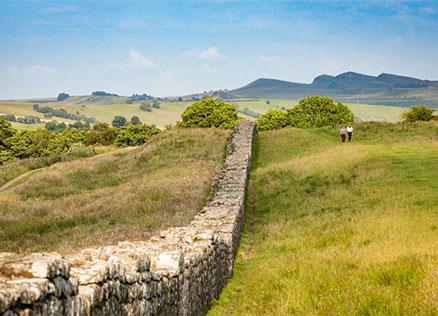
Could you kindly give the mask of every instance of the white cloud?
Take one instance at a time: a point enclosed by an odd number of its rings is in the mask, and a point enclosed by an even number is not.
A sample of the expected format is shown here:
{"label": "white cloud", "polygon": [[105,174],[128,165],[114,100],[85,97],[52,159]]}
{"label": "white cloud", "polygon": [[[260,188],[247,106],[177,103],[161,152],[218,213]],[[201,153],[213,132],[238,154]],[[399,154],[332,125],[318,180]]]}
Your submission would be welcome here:
{"label": "white cloud", "polygon": [[130,49],[128,54],[130,62],[126,63],[110,63],[110,65],[111,69],[120,70],[135,69],[133,70],[146,69],[155,68],[157,67],[155,63],[150,59],[145,56],[145,55],[138,51],[133,49]]}
{"label": "white cloud", "polygon": [[212,68],[210,65],[206,64],[202,64],[200,72],[203,74],[220,74],[223,73],[219,70]]}
{"label": "white cloud", "polygon": [[221,58],[225,57],[223,55],[219,53],[219,49],[215,47],[209,47],[208,49],[201,51],[198,55],[199,58],[203,60],[212,60]]}
{"label": "white cloud", "polygon": [[194,49],[184,52],[182,55],[183,58],[197,58],[203,60],[212,60],[224,58],[224,55],[222,55],[217,47],[210,47],[204,50]]}
{"label": "white cloud", "polygon": [[50,66],[46,65],[41,65],[35,64],[37,65],[33,65],[25,67],[19,67],[16,65],[10,66],[10,67],[6,69],[6,73],[11,77],[19,77],[17,76],[26,77],[32,77],[49,76],[55,73],[55,69]]}

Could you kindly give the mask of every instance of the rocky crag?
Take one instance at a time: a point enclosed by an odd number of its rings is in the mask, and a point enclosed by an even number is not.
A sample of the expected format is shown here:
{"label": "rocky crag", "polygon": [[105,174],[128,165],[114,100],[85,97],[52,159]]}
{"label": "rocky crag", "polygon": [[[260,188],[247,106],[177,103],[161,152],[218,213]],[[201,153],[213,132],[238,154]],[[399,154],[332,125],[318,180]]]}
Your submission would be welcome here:
{"label": "rocky crag", "polygon": [[201,315],[206,313],[212,301],[217,297],[231,275],[234,257],[242,228],[245,196],[245,188],[251,161],[252,138],[255,130],[255,124],[248,121],[239,121],[232,136],[224,165],[216,179],[212,196],[207,204],[188,226],[168,229],[146,241],[134,242],[126,241],[113,246],[86,249],[75,255],[63,257],[55,253],[35,253],[27,255],[19,255],[11,253],[0,253],[0,314],[7,315]]}

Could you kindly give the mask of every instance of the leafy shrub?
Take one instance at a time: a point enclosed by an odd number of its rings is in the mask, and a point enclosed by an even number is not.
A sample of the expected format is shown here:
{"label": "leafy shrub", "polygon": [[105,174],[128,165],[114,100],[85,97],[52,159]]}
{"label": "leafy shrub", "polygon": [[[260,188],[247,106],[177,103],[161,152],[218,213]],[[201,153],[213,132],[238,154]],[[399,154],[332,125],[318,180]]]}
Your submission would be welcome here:
{"label": "leafy shrub", "polygon": [[2,116],[2,117],[8,121],[12,122],[16,122],[16,118],[14,114],[6,114]]}
{"label": "leafy shrub", "polygon": [[131,121],[130,119],[130,123],[134,125],[138,125],[142,124],[142,123],[138,116],[132,116]]}
{"label": "leafy shrub", "polygon": [[115,116],[112,122],[112,126],[116,128],[121,128],[127,125],[127,119],[123,116]]}
{"label": "leafy shrub", "polygon": [[64,122],[60,123],[59,123],[56,121],[50,121],[45,124],[45,129],[47,129],[49,131],[59,131],[63,130],[67,128],[67,126]]}
{"label": "leafy shrub", "polygon": [[4,141],[15,134],[16,131],[13,129],[11,123],[6,120],[5,118],[1,117],[0,118],[0,150],[5,146]]}
{"label": "leafy shrub", "polygon": [[257,122],[257,127],[260,131],[267,130],[279,129],[284,127],[288,125],[288,119],[286,113],[282,111],[269,109],[268,111],[264,113],[261,117],[257,119],[256,124]]}
{"label": "leafy shrub", "polygon": [[158,128],[144,124],[145,125],[140,125],[128,124],[125,128],[121,129],[116,138],[114,143],[118,146],[123,147],[130,146],[134,146],[144,144],[148,140],[154,135],[158,134],[160,131]]}
{"label": "leafy shrub", "polygon": [[257,120],[257,125],[259,130],[263,130],[276,129],[288,126],[303,128],[314,127],[333,126],[349,122],[353,122],[354,116],[350,109],[341,103],[335,103],[332,98],[328,97],[311,96],[304,99],[300,100],[298,105],[284,112],[279,110],[269,110]]}
{"label": "leafy shrub", "polygon": [[60,93],[57,98],[57,102],[58,101],[60,102],[65,100],[69,98],[69,94],[65,93]]}
{"label": "leafy shrub", "polygon": [[84,139],[84,143],[87,145],[99,144],[102,145],[109,145],[113,144],[116,138],[119,131],[118,129],[110,127],[107,123],[98,123],[93,126],[93,130],[85,135]]}
{"label": "leafy shrub", "polygon": [[354,116],[352,112],[348,107],[341,103],[335,103],[332,98],[328,97],[311,96],[304,99],[300,100],[298,105],[288,110],[287,114],[290,126],[304,128],[313,127],[334,126],[336,125],[354,121]]}
{"label": "leafy shrub", "polygon": [[194,103],[185,110],[182,115],[182,122],[178,123],[178,127],[194,127],[207,128],[211,127],[224,128],[233,128],[237,122],[238,118],[238,113],[234,105],[230,104],[210,98],[207,98]]}
{"label": "leafy shrub", "polygon": [[20,117],[16,118],[16,122],[18,122],[24,124],[36,124],[41,123],[41,121],[39,117],[31,116],[26,116],[24,117]]}
{"label": "leafy shrub", "polygon": [[152,105],[149,103],[145,103],[147,102],[143,103],[140,107],[140,110],[150,112],[152,111]]}
{"label": "leafy shrub", "polygon": [[433,119],[433,115],[434,109],[427,107],[423,105],[419,105],[411,107],[408,111],[407,111],[402,114],[402,118],[409,122],[422,121],[429,121]]}

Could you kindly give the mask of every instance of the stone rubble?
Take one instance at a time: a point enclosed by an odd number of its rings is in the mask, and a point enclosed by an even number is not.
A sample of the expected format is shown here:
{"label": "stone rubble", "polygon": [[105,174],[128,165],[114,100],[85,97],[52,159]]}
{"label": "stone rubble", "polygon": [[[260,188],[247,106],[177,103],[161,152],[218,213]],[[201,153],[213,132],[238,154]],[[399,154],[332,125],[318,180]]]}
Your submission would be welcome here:
{"label": "stone rubble", "polygon": [[91,315],[202,315],[206,313],[212,301],[216,299],[232,273],[233,262],[243,223],[243,218],[246,184],[251,161],[252,139],[255,129],[255,124],[241,119],[237,124],[229,145],[224,165],[215,180],[212,197],[203,209],[188,226],[170,228],[145,241],[132,242],[126,241],[113,246],[85,249],[74,255],[63,257],[55,253],[35,253],[27,255],[19,255],[11,253],[0,253],[0,314],[9,316],[24,315],[70,315],[74,316]]}

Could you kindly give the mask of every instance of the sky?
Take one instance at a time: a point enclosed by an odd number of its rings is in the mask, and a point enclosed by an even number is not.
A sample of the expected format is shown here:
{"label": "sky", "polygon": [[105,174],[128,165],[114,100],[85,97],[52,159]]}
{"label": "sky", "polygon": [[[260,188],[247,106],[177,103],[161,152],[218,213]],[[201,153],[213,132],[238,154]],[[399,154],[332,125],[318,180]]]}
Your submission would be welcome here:
{"label": "sky", "polygon": [[272,78],[300,82],[311,82],[315,76],[325,73],[334,75],[347,71],[352,71],[375,75],[386,72],[438,81],[438,1],[200,1],[74,1],[0,0],[0,99],[52,97],[63,91],[72,95],[85,95],[97,90],[126,95],[147,93],[156,96],[175,96],[212,90],[238,88],[258,78]]}

